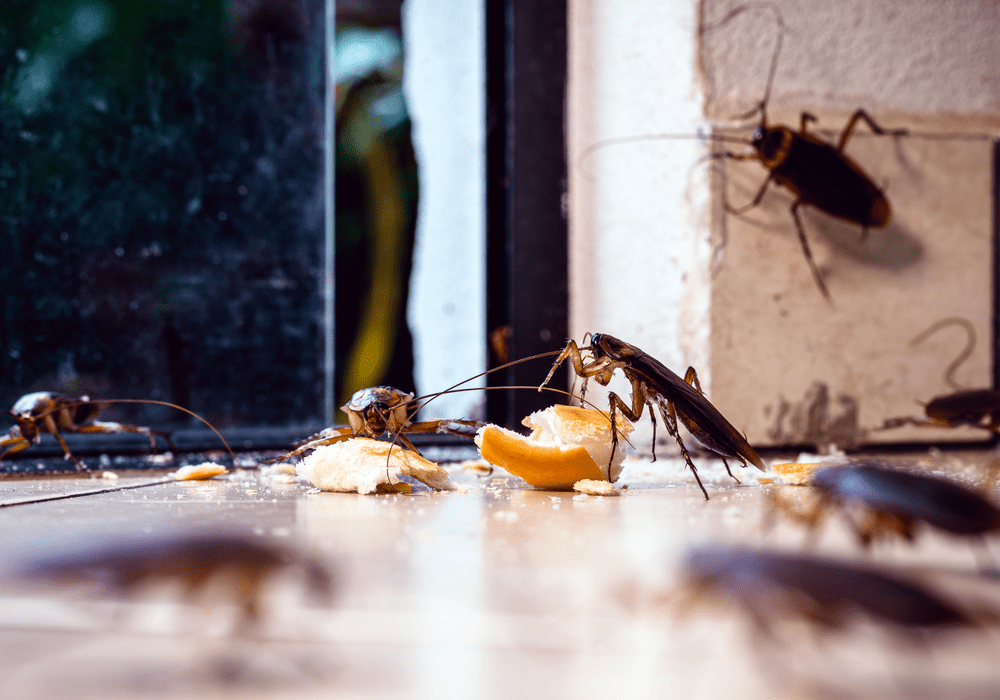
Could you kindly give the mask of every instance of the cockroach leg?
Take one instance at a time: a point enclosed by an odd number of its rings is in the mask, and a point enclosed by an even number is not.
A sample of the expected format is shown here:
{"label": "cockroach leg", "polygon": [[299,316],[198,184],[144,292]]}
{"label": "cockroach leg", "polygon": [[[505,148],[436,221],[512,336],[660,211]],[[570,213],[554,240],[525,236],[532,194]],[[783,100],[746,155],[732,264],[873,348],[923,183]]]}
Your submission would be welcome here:
{"label": "cockroach leg", "polygon": [[673,404],[667,401],[658,401],[657,405],[664,423],[669,433],[676,440],[686,464],[692,472],[700,489],[707,500],[709,499],[708,493],[703,484],[689,453],[686,448],[679,432],[676,410]]}
{"label": "cockroach leg", "polygon": [[809,267],[813,277],[822,294],[827,301],[832,303],[832,299],[813,257],[798,210],[803,203],[801,199],[793,203],[790,209],[796,228],[797,234]]}

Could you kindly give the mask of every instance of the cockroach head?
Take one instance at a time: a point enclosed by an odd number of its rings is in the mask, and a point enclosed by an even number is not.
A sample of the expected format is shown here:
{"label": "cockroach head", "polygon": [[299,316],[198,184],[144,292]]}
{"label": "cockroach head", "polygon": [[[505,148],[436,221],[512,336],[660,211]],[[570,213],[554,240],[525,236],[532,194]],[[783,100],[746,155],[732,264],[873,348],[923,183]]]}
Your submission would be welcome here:
{"label": "cockroach head", "polygon": [[[604,356],[606,353],[604,346],[606,336],[602,333],[590,333],[590,340],[589,347],[595,359]],[[584,340],[586,341],[586,335]]]}

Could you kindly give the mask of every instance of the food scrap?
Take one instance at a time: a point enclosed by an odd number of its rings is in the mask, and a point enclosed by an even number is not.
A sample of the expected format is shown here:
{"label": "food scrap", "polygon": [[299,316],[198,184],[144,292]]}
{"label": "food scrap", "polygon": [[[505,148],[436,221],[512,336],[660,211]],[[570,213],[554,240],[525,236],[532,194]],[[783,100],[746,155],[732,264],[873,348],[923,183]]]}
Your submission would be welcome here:
{"label": "food scrap", "polygon": [[223,466],[214,462],[206,462],[196,465],[189,465],[178,470],[170,475],[172,479],[176,481],[193,480],[203,480],[227,473],[227,469]]}
{"label": "food scrap", "polygon": [[770,467],[783,483],[794,485],[805,485],[809,483],[812,475],[817,469],[828,465],[821,463],[781,463],[775,464]]}
{"label": "food scrap", "polygon": [[317,447],[298,467],[298,475],[323,491],[346,492],[356,492],[362,495],[379,492],[401,493],[410,491],[409,485],[399,481],[402,476],[409,476],[436,490],[453,490],[445,469],[413,452],[392,443],[365,438],[353,438],[339,443]]}
{"label": "food scrap", "polygon": [[[503,468],[535,487],[553,490],[571,490],[580,480],[608,481],[607,467],[611,454],[612,437],[610,417],[601,411],[558,405],[531,414],[522,422],[534,431],[527,437],[494,425],[487,425],[477,433],[476,442],[484,459]],[[611,467],[611,482],[618,479],[625,455],[619,443]],[[622,421],[618,425],[620,444],[634,427],[628,421]]]}
{"label": "food scrap", "polygon": [[585,479],[577,482],[573,487],[574,491],[589,495],[602,496],[619,496],[623,490],[617,488],[611,483],[605,480],[593,480]]}

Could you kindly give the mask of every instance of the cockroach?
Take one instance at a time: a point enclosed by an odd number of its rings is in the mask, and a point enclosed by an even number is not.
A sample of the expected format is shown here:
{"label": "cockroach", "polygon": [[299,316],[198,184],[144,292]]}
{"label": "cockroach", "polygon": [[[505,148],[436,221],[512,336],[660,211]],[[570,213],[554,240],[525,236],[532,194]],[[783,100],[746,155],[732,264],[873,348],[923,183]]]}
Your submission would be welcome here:
{"label": "cockroach", "polygon": [[935,397],[924,406],[926,418],[910,417],[896,417],[887,419],[877,430],[886,430],[908,425],[923,427],[948,428],[964,426],[979,428],[993,432],[1000,432],[1000,390],[990,389],[972,389]]}
{"label": "cockroach", "polygon": [[[749,143],[753,151],[741,154],[724,151],[713,153],[711,157],[735,160],[757,160],[769,173],[751,202],[736,208],[724,204],[730,213],[741,215],[760,205],[771,182],[786,188],[795,198],[790,210],[803,251],[814,279],[824,297],[829,300],[830,294],[812,255],[799,212],[800,206],[812,206],[834,217],[861,226],[863,241],[869,229],[886,227],[891,221],[891,206],[885,195],[864,170],[845,153],[845,148],[858,123],[863,120],[876,135],[903,136],[909,132],[904,129],[886,130],[863,109],[856,110],[849,119],[835,146],[806,131],[808,126],[818,118],[803,110],[798,131],[783,125],[768,125],[766,111],[780,54],[785,28],[783,19],[775,6],[768,3],[751,3],[734,9],[716,23],[702,28],[702,35],[718,28],[745,11],[757,9],[768,9],[775,17],[779,29],[763,98],[747,116],[760,113],[760,120]],[[718,140],[732,140],[724,136]]]}
{"label": "cockroach", "polygon": [[890,572],[833,559],[732,547],[715,546],[692,550],[688,555],[683,566],[686,589],[695,599],[706,597],[741,605],[761,633],[774,638],[774,624],[783,619],[800,618],[829,631],[845,629],[857,613],[916,638],[922,633],[974,627],[978,624],[973,616],[931,589]]}
{"label": "cockroach", "polygon": [[784,21],[777,7],[770,3],[748,3],[735,8],[719,20],[700,29],[702,36],[717,29],[747,11],[767,10],[775,17],[778,30],[763,97],[752,110],[739,117],[745,120],[759,113],[760,119],[750,140],[723,134],[658,134],[621,137],[604,140],[585,149],[581,155],[583,160],[597,149],[612,145],[664,139],[699,139],[742,144],[752,148],[748,153],[717,151],[710,154],[709,158],[759,162],[769,173],[751,202],[741,207],[732,207],[724,197],[724,207],[730,214],[741,215],[760,205],[771,182],[787,189],[795,198],[790,211],[802,249],[814,280],[825,299],[831,300],[830,293],[813,257],[799,213],[800,206],[811,206],[835,217],[861,227],[863,241],[869,229],[886,227],[891,221],[891,206],[884,193],[861,167],[844,152],[848,142],[859,122],[865,122],[875,134],[899,137],[910,133],[904,129],[884,129],[863,109],[856,110],[849,119],[834,146],[808,131],[809,124],[817,121],[817,116],[803,110],[798,130],[782,125],[768,125],[767,108],[779,60],[785,29]]}
{"label": "cockroach", "polygon": [[914,338],[909,345],[915,346],[937,331],[949,325],[960,325],[966,330],[968,338],[966,346],[945,370],[944,381],[956,392],[935,397],[924,406],[926,418],[908,417],[898,417],[886,419],[881,427],[875,430],[885,430],[910,425],[921,427],[947,428],[965,426],[979,428],[993,432],[1000,432],[1000,389],[964,389],[954,381],[954,374],[960,365],[971,355],[976,342],[975,328],[969,320],[961,317],[950,317],[937,322]]}
{"label": "cockroach", "polygon": [[148,399],[112,399],[95,401],[86,396],[74,398],[51,392],[35,392],[21,397],[7,414],[17,422],[0,441],[0,448],[8,447],[0,453],[0,460],[7,455],[28,449],[31,445],[40,443],[42,433],[47,432],[55,437],[64,451],[64,459],[73,461],[78,471],[87,469],[86,465],[72,454],[60,433],[132,433],[145,435],[150,441],[154,455],[156,452],[156,436],[165,439],[171,451],[176,451],[170,433],[145,427],[95,420],[100,411],[115,403],[140,403],[164,406],[187,413],[202,422],[218,436],[236,464],[236,458],[228,444],[216,428],[201,416],[181,406],[167,402]]}
{"label": "cockroach", "polygon": [[[391,434],[393,443],[400,442],[405,447],[419,454],[421,453],[405,435],[409,433],[445,433],[473,439],[477,431],[487,424],[481,421],[457,419],[442,419],[418,422],[412,420],[420,409],[439,396],[454,392],[469,391],[521,389],[543,390],[539,387],[517,386],[506,386],[459,388],[464,384],[489,373],[504,369],[512,365],[558,354],[560,351],[551,351],[512,361],[468,378],[442,391],[419,397],[388,386],[372,387],[357,391],[342,409],[348,416],[349,426],[327,428],[299,445],[294,450],[265,462],[265,464],[287,460],[308,450],[356,437],[377,438]],[[572,393],[544,386],[544,390],[573,397]],[[391,448],[386,458],[387,481],[393,483],[389,476]],[[581,397],[575,397],[586,403],[590,403]]]}
{"label": "cockroach", "polygon": [[[774,503],[782,511],[813,529],[831,508],[839,508],[848,519],[861,545],[867,547],[874,541],[896,536],[912,542],[920,524],[958,536],[979,537],[1000,529],[1000,508],[984,496],[949,479],[905,470],[876,461],[858,461],[839,466],[825,467],[814,473],[809,483],[819,496],[815,506],[804,512],[798,512],[787,503],[775,498]],[[851,505],[864,510],[863,520],[857,521],[845,511]]]}
{"label": "cockroach", "polygon": [[[464,384],[490,373],[504,369],[512,365],[557,354],[557,350],[512,361],[473,376],[441,391],[419,397],[390,386],[370,387],[356,391],[349,402],[340,408],[348,416],[349,426],[327,428],[296,446],[296,449],[265,463],[282,461],[298,455],[305,451],[355,437],[378,438],[388,434],[408,448],[419,454],[418,450],[406,436],[407,433],[429,433],[450,434],[472,439],[479,428],[486,424],[480,421],[457,419],[442,419],[418,422],[412,420],[419,411],[432,400],[448,393],[464,391],[482,391],[488,389],[526,389],[530,387],[488,387],[458,388]],[[554,389],[546,390],[564,394],[569,392]]]}
{"label": "cockroach", "polygon": [[[632,386],[632,405],[628,405],[615,392],[609,392],[610,414],[613,431],[611,460],[618,445],[617,416],[619,412],[633,424],[639,421],[647,404],[653,427],[653,457],[655,461],[655,436],[656,422],[653,407],[657,408],[668,431],[678,444],[684,459],[708,501],[709,497],[680,435],[678,420],[707,448],[721,456],[728,473],[732,476],[726,457],[738,459],[745,468],[748,462],[763,471],[766,467],[743,435],[712,405],[701,390],[694,367],[689,367],[684,380],[657,360],[635,346],[606,334],[590,334],[589,346],[584,336],[584,351],[571,339],[556,359],[540,390],[550,381],[556,369],[567,358],[571,359],[575,373],[586,380],[592,377],[602,386],[607,386],[616,370],[621,370]],[[582,352],[589,352],[589,358],[585,360]]]}
{"label": "cockroach", "polygon": [[263,591],[269,578],[285,570],[298,570],[308,591],[325,600],[331,599],[334,586],[330,571],[318,561],[298,551],[263,540],[232,533],[210,533],[170,532],[162,536],[150,538],[108,537],[41,547],[43,554],[26,555],[10,569],[14,577],[20,580],[68,585],[93,584],[111,594],[129,599],[141,595],[143,588],[166,582],[179,583],[186,597],[195,598],[217,584],[241,610],[241,624],[255,624],[260,618]]}
{"label": "cockroach", "polygon": [[416,453],[420,452],[407,437],[405,433],[447,433],[472,438],[477,430],[486,424],[478,421],[446,419],[416,422],[410,420],[417,402],[424,399],[415,399],[414,395],[389,386],[378,386],[359,390],[353,394],[351,400],[340,409],[348,415],[349,426],[327,428],[298,445],[293,451],[271,461],[283,461],[307,451],[354,437],[362,436],[376,438],[390,434]]}
{"label": "cockroach", "polygon": [[56,439],[64,451],[65,459],[73,461],[79,471],[87,467],[72,454],[61,433],[133,433],[145,435],[149,439],[154,455],[156,451],[156,437],[164,438],[173,452],[174,447],[170,433],[145,427],[128,425],[114,422],[97,421],[96,417],[110,402],[93,401],[87,396],[73,398],[50,392],[36,392],[21,396],[8,413],[16,422],[5,437],[0,438],[0,448],[7,447],[0,455],[0,459],[9,454],[24,450],[40,442],[42,433],[47,432]]}

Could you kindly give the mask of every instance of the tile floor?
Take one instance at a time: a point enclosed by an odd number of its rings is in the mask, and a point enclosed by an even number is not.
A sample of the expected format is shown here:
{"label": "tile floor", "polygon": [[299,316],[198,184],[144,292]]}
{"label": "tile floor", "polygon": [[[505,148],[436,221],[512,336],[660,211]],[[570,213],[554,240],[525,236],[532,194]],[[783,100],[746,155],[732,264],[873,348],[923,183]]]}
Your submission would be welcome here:
{"label": "tile floor", "polygon": [[[861,626],[829,636],[793,622],[782,629],[783,643],[773,644],[755,634],[740,611],[692,604],[675,593],[679,565],[688,547],[707,542],[730,542],[867,559],[914,571],[958,598],[1000,607],[1000,584],[977,574],[984,554],[963,543],[927,532],[914,546],[884,546],[867,555],[858,550],[845,527],[834,519],[811,545],[799,527],[782,521],[765,533],[766,490],[748,470],[741,487],[726,479],[720,465],[699,459],[712,497],[707,503],[677,460],[631,459],[620,481],[630,487],[617,498],[537,491],[502,473],[485,476],[455,464],[450,468],[456,491],[370,496],[309,492],[309,484],[276,482],[248,469],[203,482],[174,482],[41,503],[0,508],[0,544],[4,563],[57,542],[88,543],[121,536],[222,529],[278,542],[309,552],[336,573],[336,595],[325,601],[311,597],[291,571],[269,582],[263,618],[252,629],[239,628],[236,609],[189,597],[168,582],[126,599],[79,586],[53,587],[14,579],[0,588],[0,698],[507,698],[591,698],[958,697],[1000,697],[999,636],[989,628],[913,645],[880,628]],[[0,506],[33,497],[150,482],[150,472],[120,472],[116,482],[88,476],[9,478],[0,481]],[[970,473],[990,455],[986,451],[936,456],[934,467]],[[794,499],[806,490],[785,487]]]}

